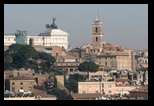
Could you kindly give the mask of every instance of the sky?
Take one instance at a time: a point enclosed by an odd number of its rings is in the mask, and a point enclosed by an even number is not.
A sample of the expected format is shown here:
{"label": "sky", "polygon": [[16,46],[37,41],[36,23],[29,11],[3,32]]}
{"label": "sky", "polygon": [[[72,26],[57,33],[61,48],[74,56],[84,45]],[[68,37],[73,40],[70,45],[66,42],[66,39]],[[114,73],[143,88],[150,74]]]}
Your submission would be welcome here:
{"label": "sky", "polygon": [[103,41],[112,44],[127,47],[125,48],[142,49],[148,49],[148,4],[4,4],[4,34],[15,33],[17,29],[18,30],[26,30],[29,36],[30,35],[37,35],[42,32],[46,31],[46,29],[45,25],[48,24],[52,24],[52,18],[56,17],[56,19],[55,23],[58,27],[60,29],[69,33],[69,44],[71,48],[79,47],[83,45],[83,44],[92,43],[92,24],[93,22],[96,18],[97,15],[99,19],[103,24]]}

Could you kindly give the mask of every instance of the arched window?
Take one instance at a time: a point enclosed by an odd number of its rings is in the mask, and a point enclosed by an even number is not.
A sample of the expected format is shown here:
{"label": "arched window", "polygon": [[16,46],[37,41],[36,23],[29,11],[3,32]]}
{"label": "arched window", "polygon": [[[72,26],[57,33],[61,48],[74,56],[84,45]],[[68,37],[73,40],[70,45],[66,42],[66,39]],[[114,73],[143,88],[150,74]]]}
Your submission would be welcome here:
{"label": "arched window", "polygon": [[96,37],[96,42],[98,42],[98,37]]}
{"label": "arched window", "polygon": [[29,45],[34,45],[34,40],[35,39],[31,38],[29,40]]}
{"label": "arched window", "polygon": [[58,52],[56,52],[56,58],[58,56]]}
{"label": "arched window", "polygon": [[98,28],[96,26],[96,34],[98,32]]}

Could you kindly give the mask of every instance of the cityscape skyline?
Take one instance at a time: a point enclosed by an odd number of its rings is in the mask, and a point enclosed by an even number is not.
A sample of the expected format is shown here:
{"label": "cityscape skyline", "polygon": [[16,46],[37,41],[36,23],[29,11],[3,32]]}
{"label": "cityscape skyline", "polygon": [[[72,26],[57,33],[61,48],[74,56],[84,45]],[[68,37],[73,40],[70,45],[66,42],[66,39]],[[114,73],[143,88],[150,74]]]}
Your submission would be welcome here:
{"label": "cityscape skyline", "polygon": [[[96,15],[98,15],[99,20],[102,21],[103,25],[103,41],[113,44],[123,46],[128,48],[141,49],[148,49],[148,5],[146,4],[138,4],[140,5],[134,4],[129,5],[124,4],[120,5],[94,4],[70,4],[72,5],[64,4],[49,4],[51,5],[43,4],[40,5],[28,4],[17,5],[13,4],[5,4],[4,7],[4,33],[15,33],[17,29],[22,30],[26,30],[28,33],[28,35],[37,35],[42,32],[46,30],[45,27],[46,24],[51,24],[52,22],[52,18],[56,16],[57,19],[55,23],[58,27],[58,28],[63,30],[69,33],[70,34],[69,39],[69,44],[71,48],[83,46],[81,45],[88,43],[92,43],[92,22],[96,19]],[[12,25],[11,27],[9,26]]]}

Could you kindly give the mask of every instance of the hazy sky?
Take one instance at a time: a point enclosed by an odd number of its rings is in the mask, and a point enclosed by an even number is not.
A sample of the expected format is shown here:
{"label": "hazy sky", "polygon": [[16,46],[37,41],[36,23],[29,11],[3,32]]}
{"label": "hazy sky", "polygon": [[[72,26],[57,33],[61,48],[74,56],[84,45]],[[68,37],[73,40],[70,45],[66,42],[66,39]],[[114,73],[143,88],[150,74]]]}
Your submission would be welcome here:
{"label": "hazy sky", "polygon": [[51,24],[52,22],[52,18],[55,17],[57,18],[55,22],[59,29],[61,29],[69,33],[69,43],[71,47],[71,48],[78,47],[79,47],[85,43],[92,43],[92,22],[96,19],[97,11],[98,9],[98,13],[99,19],[103,24],[103,41],[109,43],[118,45],[130,48],[141,49],[148,49],[148,4],[5,4],[4,7],[4,32],[5,34],[10,33],[15,33],[17,29],[18,30],[26,30],[29,36],[30,35],[37,35],[42,32],[46,30],[45,25],[46,24]]}

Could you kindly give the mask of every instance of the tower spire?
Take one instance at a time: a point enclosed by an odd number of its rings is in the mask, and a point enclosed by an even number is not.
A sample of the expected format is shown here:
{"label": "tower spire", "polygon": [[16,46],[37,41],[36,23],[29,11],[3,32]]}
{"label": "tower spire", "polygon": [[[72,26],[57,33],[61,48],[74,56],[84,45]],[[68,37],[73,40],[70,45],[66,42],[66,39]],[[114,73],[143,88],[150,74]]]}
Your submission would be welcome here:
{"label": "tower spire", "polygon": [[97,10],[96,21],[100,20],[99,19],[98,8]]}

